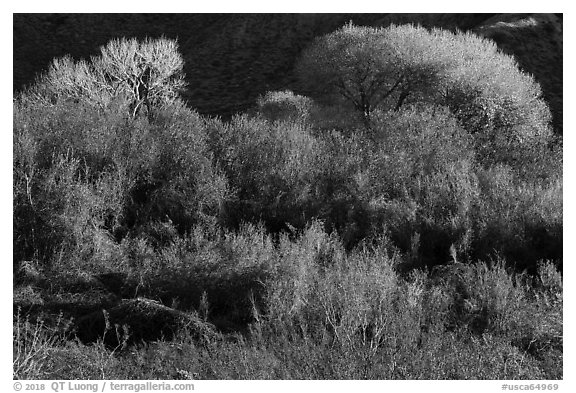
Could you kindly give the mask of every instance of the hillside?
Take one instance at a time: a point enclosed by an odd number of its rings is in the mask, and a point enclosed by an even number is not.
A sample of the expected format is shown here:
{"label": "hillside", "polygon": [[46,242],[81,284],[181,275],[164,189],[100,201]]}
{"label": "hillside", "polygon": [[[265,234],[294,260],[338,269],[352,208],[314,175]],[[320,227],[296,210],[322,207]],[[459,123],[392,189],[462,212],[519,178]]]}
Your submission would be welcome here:
{"label": "hillside", "polygon": [[257,97],[267,91],[293,87],[292,66],[302,49],[315,37],[330,32],[349,21],[359,25],[385,26],[391,24],[415,23],[430,27],[434,26],[450,29],[470,30],[495,40],[505,52],[514,54],[522,68],[535,76],[542,86],[544,94],[552,109],[556,131],[562,134],[562,14],[271,14],[15,14],[14,19],[14,91],[18,91],[33,81],[36,75],[47,67],[52,58],[70,54],[75,58],[85,58],[98,53],[98,48],[113,37],[159,37],[178,38],[185,61],[185,70],[189,87],[186,97],[188,104],[203,114],[227,117],[253,106]]}
{"label": "hillside", "polygon": [[492,17],[472,30],[494,40],[504,52],[514,55],[522,68],[526,71],[533,74],[543,88],[544,95],[552,110],[555,129],[561,132],[562,128],[563,68],[563,31],[562,14],[503,14]]}
{"label": "hillside", "polygon": [[[556,133],[562,133],[562,17],[550,14],[500,15],[492,14],[248,15],[15,15],[13,127],[13,378],[30,380],[257,379],[548,380],[563,379],[563,138],[552,133],[549,102],[554,110]],[[538,78],[545,91],[526,73],[518,65]],[[56,58],[44,76],[31,83]]]}

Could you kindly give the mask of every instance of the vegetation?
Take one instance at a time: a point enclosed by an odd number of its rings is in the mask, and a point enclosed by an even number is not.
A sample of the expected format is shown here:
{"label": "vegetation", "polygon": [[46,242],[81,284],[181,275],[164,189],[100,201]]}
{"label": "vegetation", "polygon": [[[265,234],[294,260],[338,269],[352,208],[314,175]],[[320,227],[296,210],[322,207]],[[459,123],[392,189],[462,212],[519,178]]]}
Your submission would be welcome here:
{"label": "vegetation", "polygon": [[382,28],[362,28],[349,25],[316,40],[303,54],[296,68],[305,90],[314,98],[331,106],[338,105],[345,112],[349,107],[361,113],[368,128],[374,110],[397,111],[414,104],[439,105],[448,109],[468,133],[477,135],[479,160],[490,160],[490,165],[500,161],[519,159],[515,155],[530,149],[533,144],[546,143],[551,134],[549,109],[542,98],[539,85],[528,75],[520,71],[514,59],[499,52],[494,42],[471,34],[457,34],[444,30],[436,29],[429,31],[424,28],[407,25]]}
{"label": "vegetation", "polygon": [[233,115],[254,107],[258,97],[272,90],[297,89],[293,68],[301,53],[315,38],[331,32],[350,21],[359,26],[385,27],[394,24],[417,24],[426,27],[474,33],[492,40],[506,53],[516,58],[522,70],[533,75],[540,84],[553,113],[554,131],[562,135],[562,98],[563,92],[562,73],[562,14],[417,14],[145,14],[107,14],[14,14],[14,91],[21,91],[23,87],[34,82],[35,75],[47,69],[53,58],[69,54],[75,59],[86,59],[99,54],[101,46],[118,37],[132,37],[140,39],[165,37],[178,40],[184,61],[184,70],[189,89],[182,94],[189,105],[204,115],[221,116],[227,120]]}
{"label": "vegetation", "polygon": [[112,103],[119,105],[123,104],[129,107],[131,116],[134,117],[144,107],[148,110],[148,115],[152,116],[151,107],[167,105],[175,99],[179,91],[184,85],[182,68],[183,62],[175,42],[168,39],[150,40],[140,43],[134,39],[121,41],[115,39],[101,49],[101,54],[90,62],[80,61],[76,63],[68,56],[54,61],[42,81],[35,86],[35,96],[54,101],[75,99],[103,109]]}
{"label": "vegetation", "polygon": [[[183,60],[173,39],[113,40],[89,61],[55,60],[49,71],[14,100],[13,210],[14,214],[14,377],[52,379],[244,379],[562,379],[562,142],[551,133],[549,112],[533,79],[519,71],[513,60],[487,41],[472,36],[410,26],[369,29],[348,25],[312,44],[297,67],[312,96],[286,91],[270,91],[259,98],[255,109],[225,120],[204,118],[183,103]],[[366,71],[366,78],[355,79],[357,70]],[[485,78],[497,71],[503,78]]]}
{"label": "vegetation", "polygon": [[415,97],[419,101],[427,98],[435,90],[440,90],[440,83],[448,67],[447,51],[451,49],[447,47],[437,38],[438,33],[431,35],[425,28],[414,28],[408,25],[400,27],[392,26],[386,29],[358,28],[351,24],[331,34],[319,38],[305,51],[297,67],[305,86],[310,90],[314,98],[323,98],[329,101],[344,99],[350,103],[368,119],[374,109],[383,107],[399,110],[409,97]]}

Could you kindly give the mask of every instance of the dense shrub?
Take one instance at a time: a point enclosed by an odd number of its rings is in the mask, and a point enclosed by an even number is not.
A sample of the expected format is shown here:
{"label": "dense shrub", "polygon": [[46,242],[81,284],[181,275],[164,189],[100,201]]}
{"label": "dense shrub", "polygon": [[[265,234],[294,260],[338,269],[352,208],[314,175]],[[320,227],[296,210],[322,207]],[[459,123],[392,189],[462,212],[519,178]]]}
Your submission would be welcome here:
{"label": "dense shrub", "polygon": [[327,224],[332,227],[346,224],[342,218],[337,225],[338,215],[345,215],[354,203],[354,195],[349,191],[350,179],[355,161],[362,160],[361,156],[353,157],[344,151],[343,138],[337,135],[321,138],[314,136],[310,127],[305,124],[286,121],[269,122],[262,119],[243,116],[234,118],[229,124],[213,122],[209,131],[212,150],[215,158],[226,175],[235,194],[235,201],[230,204],[227,211],[230,226],[237,227],[241,221],[264,222],[273,233],[281,230],[290,231],[291,226],[300,229],[304,228],[307,222],[315,217],[326,218]]}
{"label": "dense shrub", "polygon": [[482,191],[482,198],[478,203],[478,211],[474,224],[477,228],[477,252],[475,256],[481,258],[486,256],[491,248],[500,252],[510,261],[514,261],[519,268],[529,268],[533,273],[539,259],[552,259],[562,266],[563,222],[562,180],[555,176],[547,180],[536,180],[528,181],[517,178],[511,168],[506,166],[499,166],[488,170],[482,170],[478,172],[479,184]]}
{"label": "dense shrub", "polygon": [[[122,213],[123,201],[129,188],[129,180],[121,171],[103,170],[102,158],[79,145],[92,140],[82,138],[83,132],[97,121],[87,110],[84,122],[77,121],[77,114],[72,114],[69,108],[39,108],[35,111],[30,108],[17,108],[15,109],[14,140],[14,243],[14,262],[24,259],[37,259],[47,262],[55,253],[72,251],[86,256],[97,249],[102,250],[108,249],[110,233],[104,228],[115,223]],[[79,135],[70,138],[71,130],[76,130]],[[68,117],[71,124],[65,124]],[[100,248],[96,243],[102,243]]]}
{"label": "dense shrub", "polygon": [[359,142],[355,154],[365,156],[353,177],[358,195],[365,201],[371,234],[377,237],[380,231],[384,230],[399,248],[421,262],[425,260],[443,262],[448,258],[448,250],[453,243],[463,253],[470,245],[469,233],[472,216],[472,207],[478,197],[478,187],[474,172],[474,153],[471,138],[443,108],[409,107],[399,112],[374,113],[373,126],[368,137],[359,137],[364,142]]}
{"label": "dense shrub", "polygon": [[[36,87],[18,97],[14,105],[14,208],[15,260],[35,258],[48,261],[55,252],[73,251],[80,261],[96,253],[96,249],[108,250],[100,259],[110,259],[114,244],[129,234],[149,233],[156,245],[171,239],[156,231],[160,227],[174,228],[174,234],[187,232],[195,223],[215,225],[227,194],[227,182],[214,168],[207,148],[204,121],[179,101],[164,99],[174,92],[176,82],[167,74],[171,67],[179,68],[175,59],[169,60],[161,53],[166,41],[137,44],[131,41],[120,41],[109,45],[101,57],[93,60],[93,67],[103,67],[110,50],[125,51],[150,56],[150,74],[156,90],[150,92],[150,104],[155,116],[142,116],[113,105],[101,105],[88,98],[89,90],[82,88],[83,78],[65,79],[87,64],[69,62],[60,64],[59,72],[52,72]],[[120,56],[115,52],[136,75],[144,59]],[[102,81],[121,90],[132,80],[116,81],[107,77]],[[77,97],[61,88],[75,84],[82,95]]]}
{"label": "dense shrub", "polygon": [[[421,105],[409,106],[398,112],[374,112],[370,132],[356,132],[354,137],[328,138],[324,132],[318,136],[319,140],[337,142],[329,157],[342,175],[346,189],[355,209],[362,211],[361,218],[355,222],[347,216],[335,226],[342,235],[355,229],[357,237],[376,236],[383,230],[390,236],[394,244],[409,255],[408,262],[412,259],[420,264],[446,263],[454,252],[466,260],[484,259],[496,251],[519,267],[535,267],[538,260],[544,258],[561,259],[562,230],[561,153],[542,149],[535,161],[517,161],[523,165],[500,165],[486,169],[478,159],[475,140],[445,108]],[[333,222],[337,222],[336,217],[327,217]],[[364,229],[356,227],[361,222]]]}
{"label": "dense shrub", "polygon": [[311,99],[307,97],[296,95],[292,92],[288,90],[286,91],[282,91],[268,92],[263,96],[259,98],[257,103],[259,111],[265,118],[271,121],[281,120],[304,121],[308,119],[313,108],[313,103]]}
{"label": "dense shrub", "polygon": [[[185,328],[170,341],[163,340],[119,353],[98,343],[88,346],[75,342],[62,343],[51,341],[52,334],[43,330],[35,350],[42,357],[49,351],[51,361],[39,364],[41,371],[19,371],[18,377],[65,376],[112,378],[128,377],[185,378],[321,378],[419,379],[442,378],[454,379],[560,378],[562,339],[562,279],[552,263],[541,264],[533,283],[528,276],[515,274],[505,269],[503,263],[467,265],[455,262],[430,274],[418,270],[406,277],[398,275],[399,255],[390,255],[383,241],[379,246],[346,252],[338,237],[326,233],[317,221],[310,226],[294,241],[283,235],[278,245],[261,229],[245,225],[239,233],[213,234],[199,228],[188,238],[157,251],[140,243],[140,252],[126,268],[141,276],[138,294],[159,299],[179,309],[188,309],[191,301],[198,314],[224,331],[239,330],[245,333],[200,345]],[[28,345],[24,338],[16,337],[19,348]],[[68,367],[73,359],[76,367]]]}
{"label": "dense shrub", "polygon": [[[509,168],[507,180],[496,199],[490,195],[495,191],[489,184],[499,177],[484,176],[498,167],[485,169],[474,138],[445,106],[407,105],[400,111],[373,111],[370,130],[357,129],[351,132],[319,130],[313,123],[285,121],[270,122],[259,118],[238,117],[226,125],[214,121],[209,129],[210,143],[216,159],[235,191],[235,199],[226,209],[227,224],[237,228],[241,221],[264,222],[272,232],[301,230],[313,217],[323,220],[326,230],[337,230],[348,249],[372,237],[377,238],[382,231],[388,234],[395,245],[419,265],[443,263],[451,259],[452,251],[465,259],[485,258],[497,251],[520,266],[533,266],[541,258],[558,259],[561,242],[561,182],[558,174],[562,155],[543,146],[530,162],[528,153],[512,165],[499,164],[501,168]],[[532,206],[543,206],[540,214]],[[544,199],[550,203],[544,207]]]}
{"label": "dense shrub", "polygon": [[453,118],[448,111],[442,108],[419,105],[408,107],[398,113],[380,112],[376,114],[370,135],[375,145],[372,149],[373,156],[369,161],[369,166],[372,176],[370,184],[372,193],[394,198],[401,195],[404,189],[414,185],[416,178],[440,172],[444,172],[456,163],[465,161],[474,162],[475,154],[472,139]]}

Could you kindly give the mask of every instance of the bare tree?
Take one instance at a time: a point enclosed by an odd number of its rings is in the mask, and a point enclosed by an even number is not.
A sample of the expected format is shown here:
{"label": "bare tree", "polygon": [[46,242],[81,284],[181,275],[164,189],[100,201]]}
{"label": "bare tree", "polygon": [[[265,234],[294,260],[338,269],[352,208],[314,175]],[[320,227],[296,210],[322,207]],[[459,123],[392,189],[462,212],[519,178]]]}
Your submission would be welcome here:
{"label": "bare tree", "polygon": [[49,70],[36,87],[36,96],[49,101],[68,99],[79,100],[104,109],[113,103],[122,102],[131,116],[136,117],[145,107],[148,117],[152,116],[154,107],[165,105],[178,97],[178,92],[185,86],[183,70],[183,60],[178,51],[178,44],[173,40],[161,38],[141,41],[134,39],[116,39],[102,47],[100,56],[93,57],[90,62],[83,60],[76,62],[69,56],[54,60]]}

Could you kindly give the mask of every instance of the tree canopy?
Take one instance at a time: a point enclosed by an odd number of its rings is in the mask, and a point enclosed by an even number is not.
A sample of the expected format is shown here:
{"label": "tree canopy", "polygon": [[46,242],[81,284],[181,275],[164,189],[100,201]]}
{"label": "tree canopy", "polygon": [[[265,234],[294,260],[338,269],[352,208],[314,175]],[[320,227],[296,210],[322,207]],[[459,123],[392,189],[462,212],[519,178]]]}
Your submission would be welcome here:
{"label": "tree canopy", "polygon": [[495,43],[490,40],[468,33],[456,33],[439,29],[430,30],[413,25],[391,26],[384,28],[360,27],[349,24],[334,32],[319,38],[303,52],[296,69],[305,93],[325,105],[353,108],[368,119],[374,110],[397,111],[408,105],[424,103],[448,108],[469,133],[481,133],[489,140],[500,137],[505,144],[545,139],[551,134],[549,109],[542,97],[540,87],[531,76],[521,71],[513,58],[499,51]]}

